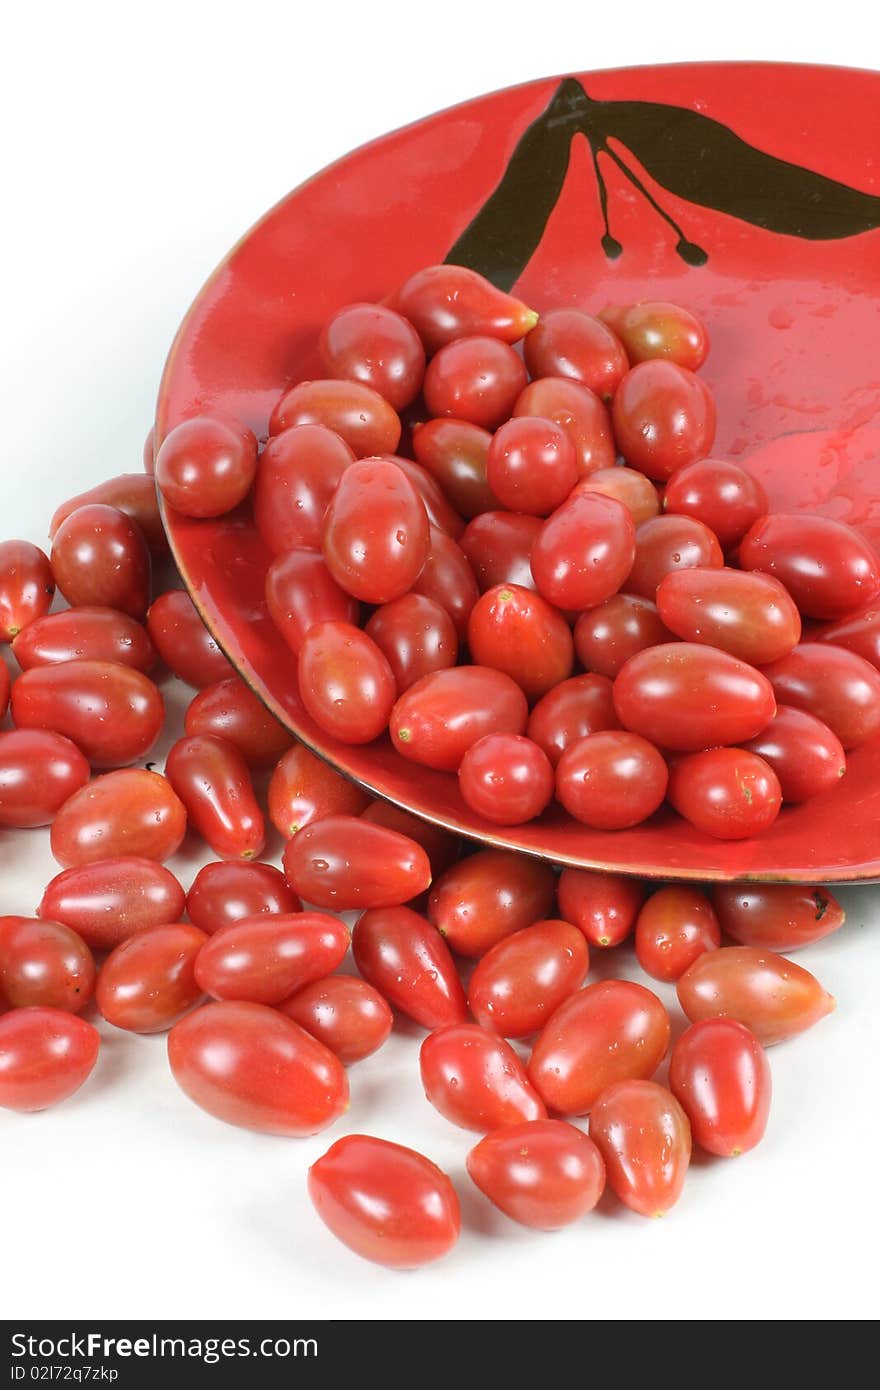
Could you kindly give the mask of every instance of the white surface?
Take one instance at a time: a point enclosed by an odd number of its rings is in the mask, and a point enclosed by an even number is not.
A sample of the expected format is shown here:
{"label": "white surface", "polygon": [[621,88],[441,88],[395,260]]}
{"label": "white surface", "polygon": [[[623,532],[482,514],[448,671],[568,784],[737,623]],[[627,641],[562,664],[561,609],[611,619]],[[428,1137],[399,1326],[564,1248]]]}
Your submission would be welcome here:
{"label": "white surface", "polygon": [[[661,1224],[608,1209],[555,1237],[531,1234],[494,1215],[462,1175],[470,1136],[443,1123],[420,1094],[414,1037],[402,1035],[352,1073],[353,1103],[346,1125],[308,1142],[275,1140],[225,1128],[188,1103],[167,1074],[163,1039],[137,1039],[108,1029],[96,1076],[75,1100],[40,1117],[1,1115],[2,1213],[0,1312],[8,1318],[343,1316],[362,1318],[852,1318],[876,1315],[875,1253],[880,1235],[875,1178],[880,1129],[875,1060],[880,1050],[876,986],[880,956],[880,889],[845,893],[850,922],[841,935],[798,956],[840,998],[839,1012],[801,1040],[772,1051],[776,1100],[765,1146],[742,1161],[695,1166],[680,1206]],[[4,138],[2,401],[3,532],[41,539],[54,503],[113,472],[136,470],[165,352],[186,305],[219,258],[262,211],[313,170],[373,135],[477,92],[565,69],[704,58],[765,58],[880,65],[880,44],[862,5],[838,0],[831,25],[825,12],[740,2],[733,28],[726,6],[629,3],[622,10],[549,0],[530,10],[448,1],[439,6],[154,2],[140,13],[119,5],[18,6],[5,18],[0,113]],[[305,1197],[304,1168],[347,1128],[375,1132],[425,1150],[460,1180],[466,1231],[453,1257],[414,1276],[391,1275],[355,1260],[320,1227]],[[28,912],[54,869],[42,832],[0,835],[0,912]]]}

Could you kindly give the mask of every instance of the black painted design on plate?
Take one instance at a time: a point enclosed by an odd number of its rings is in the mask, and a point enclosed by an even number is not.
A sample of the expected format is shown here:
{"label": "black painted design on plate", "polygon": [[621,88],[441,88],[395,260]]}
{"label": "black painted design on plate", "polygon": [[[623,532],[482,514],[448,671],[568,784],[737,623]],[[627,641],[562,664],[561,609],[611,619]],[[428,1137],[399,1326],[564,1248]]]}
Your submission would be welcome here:
{"label": "black painted design on plate", "polygon": [[662,188],[688,202],[724,213],[769,231],[810,240],[842,239],[880,227],[880,198],[772,155],[746,142],[728,127],[696,110],[656,102],[593,100],[575,78],[563,79],[546,109],[524,132],[497,187],[449,252],[446,261],[478,269],[500,287],[511,288],[537,247],[563,187],[575,136],[584,135],[591,154],[605,230],[601,243],[608,259],[617,258],[624,249],[613,234],[600,156],[610,159],[676,234],[676,251],[688,265],[704,264],[709,252],[688,239],[680,225],[649,190],[626,158],[628,151]]}

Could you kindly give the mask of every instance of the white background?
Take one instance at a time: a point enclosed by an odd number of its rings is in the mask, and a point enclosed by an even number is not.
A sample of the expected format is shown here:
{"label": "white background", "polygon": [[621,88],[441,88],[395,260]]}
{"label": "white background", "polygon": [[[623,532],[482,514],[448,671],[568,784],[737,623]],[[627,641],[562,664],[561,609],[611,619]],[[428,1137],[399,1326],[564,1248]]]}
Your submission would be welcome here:
{"label": "white background", "polygon": [[[865,6],[836,0],[832,23],[825,11],[740,1],[735,8],[692,3],[485,5],[446,0],[439,4],[165,3],[135,6],[79,3],[15,7],[4,22],[4,72],[0,90],[5,210],[0,226],[3,533],[41,540],[54,503],[110,474],[137,469],[164,356],[187,304],[223,253],[264,210],[309,173],[370,137],[480,91],[563,70],[688,59],[761,58],[880,65],[880,38]],[[681,1205],[660,1224],[622,1213],[609,1205],[574,1229],[551,1237],[531,1234],[496,1216],[462,1178],[469,1136],[441,1122],[420,1093],[413,1037],[402,1034],[355,1072],[349,1125],[421,1147],[460,1180],[466,1231],[453,1257],[416,1275],[398,1276],[363,1264],[334,1242],[314,1218],[305,1195],[305,1168],[340,1131],[303,1142],[271,1139],[226,1128],[189,1104],[167,1074],[163,1039],[140,1040],[108,1029],[97,1073],[76,1099],[40,1117],[0,1116],[0,1316],[26,1318],[333,1316],[363,1318],[856,1318],[876,1315],[877,1182],[880,923],[880,890],[845,893],[850,920],[842,935],[799,956],[840,999],[839,1011],[807,1037],[772,1052],[776,1099],[764,1148],[738,1162],[695,1165]],[[42,833],[0,835],[0,912],[29,912],[54,869]]]}

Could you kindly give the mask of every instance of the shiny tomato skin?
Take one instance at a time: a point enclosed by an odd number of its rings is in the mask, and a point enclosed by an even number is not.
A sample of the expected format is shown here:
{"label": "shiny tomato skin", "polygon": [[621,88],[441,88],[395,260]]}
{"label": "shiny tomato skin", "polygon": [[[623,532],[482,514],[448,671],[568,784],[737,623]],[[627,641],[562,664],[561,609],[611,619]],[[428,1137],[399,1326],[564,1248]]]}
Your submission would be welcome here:
{"label": "shiny tomato skin", "polygon": [[129,517],[117,509],[100,504],[92,504],[73,511],[56,532],[51,549],[51,564],[56,584],[71,607],[98,606],[113,608],[139,619],[145,617],[150,597],[151,563],[149,550],[141,531]]}
{"label": "shiny tomato skin", "polygon": [[571,498],[546,521],[534,543],[531,556],[531,566],[539,594],[563,610],[579,610],[600,604],[619,590],[631,571],[636,554],[636,530],[629,512],[617,499],[598,493],[582,493]]}
{"label": "shiny tomato skin", "polygon": [[223,739],[237,749],[252,768],[272,768],[293,743],[293,737],[270,712],[259,698],[239,676],[233,675],[200,690],[190,703],[185,716],[185,731],[190,736],[208,735]]}
{"label": "shiny tomato skin", "polygon": [[614,332],[599,319],[576,308],[563,307],[546,312],[524,340],[524,357],[531,378],[560,377],[572,379],[588,387],[604,400],[611,399],[629,367],[627,355],[621,342]]}
{"label": "shiny tomato skin", "polygon": [[217,517],[230,511],[241,503],[248,494],[257,470],[257,441],[251,430],[236,420],[204,415],[184,420],[166,435],[155,457],[155,479],[167,504],[184,515],[199,518]]}
{"label": "shiny tomato skin", "polygon": [[430,545],[429,523],[425,507],[415,487],[391,458],[369,458],[356,461],[344,471],[323,519],[322,546],[327,567],[339,587],[357,599],[372,604],[388,603],[408,592],[424,565]]}
{"label": "shiny tomato skin", "polygon": [[673,303],[662,301],[644,301],[632,305],[610,306],[600,312],[599,319],[609,327],[620,340],[632,365],[654,359],[665,359],[695,372],[704,364],[709,351],[709,336],[704,323],[688,310]]}
{"label": "shiny tomato skin", "polygon": [[434,479],[457,512],[469,519],[497,507],[498,502],[487,481],[488,452],[492,441],[491,433],[477,424],[464,420],[439,417],[416,426],[413,433],[413,449],[417,461]]}
{"label": "shiny tomato skin", "polygon": [[702,954],[677,982],[677,993],[683,1011],[692,1023],[711,1018],[731,1018],[746,1025],[764,1047],[783,1041],[804,1031],[818,1022],[834,1009],[836,1002],[811,973],[782,956],[760,947],[733,946]]}
{"label": "shiny tomato skin", "polygon": [[15,1009],[0,1017],[0,1108],[27,1113],[43,1110],[68,1098],[87,1080],[97,1060],[100,1043],[99,1034],[93,1025],[65,1011],[41,1007]]}
{"label": "shiny tomato skin", "polygon": [[675,810],[698,829],[709,835],[726,840],[746,839],[762,834],[777,818],[782,802],[782,791],[778,778],[770,765],[757,755],[741,749],[729,748],[709,749],[677,759],[670,769],[668,797]]}
{"label": "shiny tomato skin", "polygon": [[842,618],[865,606],[880,591],[880,568],[875,552],[857,530],[831,518],[801,513],[791,514],[774,513],[757,520],[742,539],[739,549],[740,566],[746,570],[761,570],[771,574],[783,583],[802,613],[813,618],[831,620]]}
{"label": "shiny tomato skin", "polygon": [[571,677],[547,692],[532,709],[526,731],[528,737],[544,751],[553,766],[557,766],[567,747],[590,734],[606,729],[619,728],[619,721],[614,709],[612,683],[605,675],[588,674]]}
{"label": "shiny tomato skin", "polygon": [[591,1114],[590,1133],[604,1159],[608,1184],[622,1203],[645,1217],[662,1217],[678,1200],[682,1191],[691,1155],[691,1134],[687,1115],[675,1096],[666,1088],[648,1080],[625,1080],[609,1087],[599,1099]]}
{"label": "shiny tomato skin", "polygon": [[857,747],[880,731],[880,672],[856,653],[827,643],[806,642],[799,645],[787,656],[767,667],[764,673],[771,684],[779,703],[806,711],[829,727],[846,750]]}
{"label": "shiny tomato skin", "polygon": [[465,993],[450,951],[441,934],[424,917],[407,907],[368,910],[357,920],[352,935],[352,952],[359,972],[393,1007],[428,1030],[465,1021],[468,1015]]}
{"label": "shiny tomato skin", "polygon": [[528,709],[525,694],[508,674],[485,667],[469,665],[435,672],[419,680],[396,701],[390,715],[389,725],[392,742],[397,751],[410,760],[439,770],[456,771],[468,749],[481,738],[494,733],[522,734],[527,723]]}
{"label": "shiny tomato skin", "polygon": [[59,873],[48,883],[38,908],[39,917],[66,923],[94,950],[111,950],[127,938],[141,931],[178,922],[183,915],[186,898],[182,886],[169,870],[154,860],[132,856],[123,856],[74,866]]}
{"label": "shiny tomato skin", "polygon": [[389,1036],[393,1023],[393,1013],[385,998],[365,980],[350,975],[331,975],[306,985],[288,998],[279,1007],[281,1012],[292,1019],[326,1046],[347,1066],[365,1058],[379,1049]]}
{"label": "shiny tomato skin", "polygon": [[653,978],[667,983],[676,981],[700,954],[718,948],[721,943],[721,929],[711,902],[702,890],[686,885],[671,884],[662,887],[649,897],[639,912],[635,929],[635,950],[638,961],[645,973]]}
{"label": "shiny tomato skin", "polygon": [[125,769],[100,776],[82,788],[66,801],[53,820],[50,839],[53,856],[65,868],[129,856],[161,861],[171,857],[182,844],[187,822],[186,809],[168,779],[154,772],[140,769]]}
{"label": "shiny tomato skin", "polygon": [[693,463],[681,469],[668,481],[663,494],[663,510],[670,515],[689,516],[705,524],[716,536],[722,547],[727,550],[736,545],[754,523],[768,512],[769,504],[765,490],[758,480],[735,464],[722,460],[708,458]]}
{"label": "shiny tomato skin", "polygon": [[703,522],[691,517],[663,515],[648,519],[637,528],[635,559],[624,585],[627,592],[655,601],[660,583],[667,574],[694,567],[721,569],[724,563],[723,552],[716,536]]}
{"label": "shiny tomato skin", "polygon": [[374,799],[361,814],[365,820],[403,834],[420,844],[428,855],[434,877],[438,876],[459,858],[460,841],[452,833],[419,818],[388,801]]}
{"label": "shiny tomato skin", "polygon": [[617,593],[598,605],[580,614],[576,622],[573,634],[576,654],[586,669],[600,677],[615,678],[626,661],[632,656],[651,647],[673,640],[673,635],[662,622],[655,603],[636,594]]}
{"label": "shiny tomato skin", "polygon": [[306,826],[287,844],[283,858],[284,873],[289,883],[302,899],[318,907],[344,911],[397,906],[407,902],[425,890],[431,882],[430,862],[423,847],[406,836],[358,817],[332,816]]}
{"label": "shiny tomato skin", "polygon": [[296,1137],[316,1134],[342,1115],[348,1107],[348,1081],[342,1064],[326,1047],[281,1013],[264,1005],[234,1001],[205,1004],[175,1024],[168,1036],[168,1058],[174,1079],[191,1101],[219,1120],[264,1133]]}
{"label": "shiny tomato skin", "polygon": [[727,651],[732,655],[755,666],[764,666],[787,655],[801,638],[801,622],[798,610],[785,588],[771,576],[726,569],[696,567],[672,571],[665,575],[656,592],[656,603],[660,618],[669,630],[684,641],[706,644]]}
{"label": "shiny tomato skin", "polygon": [[281,915],[258,914],[224,925],[208,938],[196,961],[195,978],[201,990],[215,998],[277,1005],[301,988],[329,974],[338,967],[348,950],[349,934],[346,925],[337,917],[318,912],[295,912]]}
{"label": "shiny tomato skin", "polygon": [[487,479],[490,489],[503,507],[517,513],[546,516],[565,501],[578,479],[577,458],[574,445],[561,427],[549,420],[518,415],[502,424],[493,437],[487,454]]}
{"label": "shiny tomato skin", "polygon": [[715,438],[716,414],[714,401],[706,385],[689,370],[670,361],[656,359],[636,364],[623,378],[614,397],[612,415],[615,438],[626,463],[658,481],[665,481],[678,470],[708,455]]}
{"label": "shiny tomato skin", "polygon": [[847,649],[859,655],[876,668],[880,670],[880,605],[872,605],[854,616],[824,625],[811,633],[811,642],[825,642]]}
{"label": "shiny tomato skin", "polygon": [[620,502],[627,508],[636,526],[658,514],[660,510],[660,501],[655,485],[639,471],[621,465],[599,469],[579,481],[575,491],[579,495],[586,492],[597,492],[613,498]]}
{"label": "shiny tomato skin", "polygon": [[0,733],[0,827],[29,828],[48,825],[65,801],[89,781],[90,772],[88,761],[72,741],[60,734],[44,730],[15,729]]}
{"label": "shiny tomato skin", "polygon": [[11,684],[9,672],[8,668],[5,663],[0,663],[0,719],[4,718],[10,702]]}
{"label": "shiny tomato skin", "polygon": [[[151,473],[125,473],[103,481],[87,491],[70,498],[55,509],[49,525],[49,538],[54,538],[56,532],[69,515],[80,507],[97,503],[110,506],[126,514],[137,526],[143,534],[153,556],[165,556],[168,552],[168,542],[160,514],[156,485]],[[152,463],[152,440],[150,439],[151,458]]]}
{"label": "shiny tomato skin", "polygon": [[207,937],[243,919],[253,919],[263,915],[274,917],[300,912],[301,901],[290,888],[280,870],[268,863],[256,862],[216,861],[205,865],[199,870],[186,896],[186,911],[191,920]]}
{"label": "shiny tomato skin", "polygon": [[712,891],[712,901],[723,931],[738,944],[787,953],[819,940],[840,929],[845,921],[845,911],[827,888],[792,884],[716,884]]}
{"label": "shiny tomato skin", "polygon": [[779,781],[784,802],[802,802],[836,785],[846,773],[846,754],[836,734],[819,719],[803,710],[779,704],[775,716],[761,733],[744,744],[745,749],[758,755],[773,768]]}
{"label": "shiny tomato skin", "polygon": [[324,368],[331,378],[357,381],[373,389],[399,411],[411,403],[421,388],[425,370],[425,351],[416,330],[402,315],[383,305],[359,302],[340,308],[326,323],[319,339],[319,350]]}
{"label": "shiny tomato skin", "polygon": [[166,776],[186,809],[189,823],[220,858],[251,860],[259,857],[265,842],[264,818],[256,797],[247,764],[239,751],[225,740],[208,735],[187,735],[173,744],[166,761]]}
{"label": "shiny tomato skin", "polygon": [[551,1016],[535,1042],[528,1066],[529,1077],[549,1109],[563,1115],[588,1114],[606,1089],[617,1081],[651,1078],[666,1054],[671,1028],[666,1010],[655,994],[637,983],[620,980],[604,980],[577,991],[566,999]]}
{"label": "shiny tomato skin", "polygon": [[404,456],[394,455],[391,459],[412,484],[423,504],[431,527],[439,529],[456,541],[460,538],[465,528],[464,518],[456,511],[438,482],[429,470],[419,463]]}
{"label": "shiny tomato skin", "polygon": [[499,584],[515,584],[530,591],[536,589],[530,561],[532,548],[543,524],[542,518],[509,512],[490,510],[471,520],[461,539],[461,547],[469,563],[481,593]]}
{"label": "shiny tomato skin", "polygon": [[413,1269],[443,1257],[456,1243],[460,1230],[460,1207],[454,1187],[445,1173],[418,1152],[376,1137],[354,1134],[338,1141],[308,1170],[308,1191],[320,1219],[341,1242],[365,1260],[394,1269]]}
{"label": "shiny tomato skin", "polygon": [[581,986],[589,966],[589,948],[583,935],[571,923],[550,919],[536,922],[499,941],[479,960],[471,976],[468,989],[468,1003],[474,1017],[483,1028],[506,1038],[523,1038],[537,1032],[560,1004]]}
{"label": "shiny tomato skin", "polygon": [[556,768],[556,796],[565,809],[576,819],[593,828],[603,830],[621,830],[640,824],[655,812],[664,801],[668,779],[667,764],[656,748],[645,739],[624,730],[598,731],[569,745],[564,752]]}
{"label": "shiny tomato skin", "polygon": [[372,639],[352,624],[330,621],[313,626],[303,640],[298,659],[299,692],[307,712],[323,731],[345,743],[359,744],[371,741],[386,729],[397,694],[393,673],[384,655]]}
{"label": "shiny tomato skin", "polygon": [[155,684],[143,673],[116,662],[77,660],[25,670],[12,685],[11,704],[13,719],[18,728],[50,730],[70,738],[95,768],[114,768],[134,762],[145,755],[159,736],[165,720],[164,701]]}
{"label": "shiny tomato skin", "polygon": [[298,656],[308,632],[319,623],[330,621],[357,625],[360,609],[358,601],[340,587],[332,576],[320,552],[299,548],[277,555],[270,565],[266,575],[265,594],[269,615],[288,647]]}
{"label": "shiny tomato skin", "polygon": [[486,1135],[469,1153],[466,1160],[468,1174],[483,1194],[507,1216],[525,1226],[541,1230],[557,1230],[578,1220],[594,1208],[602,1195],[605,1184],[605,1165],[598,1148],[586,1134],[567,1122],[553,1119],[540,1119],[506,1127]]}
{"label": "shiny tomato skin", "polygon": [[68,926],[50,920],[13,916],[0,917],[0,999],[11,1008],[42,1006],[77,1014],[81,1012],[91,1000],[94,990],[96,971],[94,959],[89,948],[80,936]]}
{"label": "shiny tomato skin", "polygon": [[560,915],[577,927],[591,946],[609,948],[618,945],[632,933],[639,910],[645,898],[646,888],[640,880],[628,876],[599,871],[565,868],[560,876],[557,888],[558,903]]}
{"label": "shiny tomato skin", "polygon": [[479,596],[477,582],[468,560],[460,546],[448,535],[432,526],[430,547],[425,564],[413,587],[413,592],[431,598],[450,614],[460,639],[466,639],[469,615]]}
{"label": "shiny tomato skin", "polygon": [[614,683],[614,707],[623,726],[663,748],[683,753],[735,743],[755,737],[773,717],[776,707],[773,689],[766,675],[725,652],[698,644],[680,642],[656,645],[632,657],[622,667]]}
{"label": "shiny tomato skin", "polygon": [[459,339],[440,348],[427,366],[423,388],[425,402],[432,416],[460,419],[491,431],[508,418],[528,379],[524,362],[511,346],[491,337],[478,336]]}
{"label": "shiny tomato skin", "polygon": [[103,1017],[115,1027],[136,1033],[149,1034],[166,1031],[202,999],[203,992],[195,977],[195,962],[207,938],[204,932],[191,924],[178,923],[163,925],[139,932],[118,944],[101,967],[97,982],[96,1003]]}
{"label": "shiny tomato skin", "polygon": [[25,540],[9,540],[0,543],[0,642],[11,642],[28,626],[48,613],[55,593],[55,581],[49,559],[40,548]]}
{"label": "shiny tomato skin", "polygon": [[563,377],[544,377],[527,385],[514,404],[513,415],[546,418],[560,426],[570,438],[576,449],[579,476],[584,477],[599,469],[613,466],[616,462],[616,452],[609,411],[599,396],[587,386]]}
{"label": "shiny tomato skin", "polygon": [[433,1031],[425,1038],[420,1051],[420,1071],[426,1097],[445,1119],[461,1127],[484,1133],[510,1125],[546,1117],[546,1107],[527,1078],[522,1064],[513,1048],[501,1038],[473,1023],[457,1023]]}
{"label": "shiny tomato skin", "polygon": [[394,675],[397,694],[401,694],[418,680],[434,671],[453,667],[457,662],[459,643],[455,625],[449,613],[436,601],[421,594],[409,593],[376,609],[364,628],[366,633],[376,644],[386,658]]}
{"label": "shiny tomato skin", "polygon": [[490,336],[510,345],[518,341],[538,322],[538,315],[520,300],[500,289],[477,272],[466,267],[446,263],[420,269],[410,276],[392,297],[393,307],[414,326],[429,353],[435,352],[447,343],[476,334]]}
{"label": "shiny tomato skin", "polygon": [[537,921],[546,919],[553,905],[555,893],[555,876],[550,866],[541,861],[507,851],[487,849],[471,855],[455,864],[432,886],[428,906],[428,918],[458,954],[470,957],[480,957],[498,942]]}
{"label": "shiny tomato skin", "polygon": [[275,406],[270,418],[270,434],[275,437],[282,432],[303,424],[321,425],[340,436],[358,458],[373,457],[396,452],[401,433],[401,422],[394,408],[371,387],[361,383],[327,378],[301,382],[291,387]]}
{"label": "shiny tomato skin", "polygon": [[270,551],[276,556],[298,548],[320,549],[324,515],[343,473],[354,459],[354,451],[337,433],[321,424],[300,424],[284,430],[270,438],[260,458],[253,497],[254,519],[261,537]]}
{"label": "shiny tomato skin", "polygon": [[147,613],[147,630],[158,654],[171,671],[187,684],[200,689],[232,674],[234,669],[208,630],[188,594],[183,590],[170,590],[154,599]]}
{"label": "shiny tomato skin", "polygon": [[721,1157],[736,1157],[754,1148],[763,1137],[768,1120],[772,1089],[771,1073],[764,1049],[747,1027],[730,1019],[716,1018],[693,1024],[679,1038],[673,1048],[670,1060],[670,1088],[687,1115],[694,1141],[705,1151]]}
{"label": "shiny tomato skin", "polygon": [[570,629],[562,614],[538,594],[512,584],[502,584],[485,591],[471,612],[468,628],[468,645],[473,662],[481,666],[503,671],[521,687],[531,704],[571,676],[574,660],[574,648]]}
{"label": "shiny tomato skin", "polygon": [[547,756],[537,744],[520,735],[488,735],[469,748],[462,760],[459,770],[459,785],[464,802],[476,813],[494,824],[511,825],[522,824],[539,816],[546,808],[553,796],[554,782],[553,769]]}
{"label": "shiny tomato skin", "polygon": [[359,786],[342,775],[302,744],[296,743],[280,757],[272,774],[268,789],[268,810],[271,821],[285,840],[290,838],[307,825],[328,815],[360,815],[369,805],[369,796]]}
{"label": "shiny tomato skin", "polygon": [[20,633],[12,643],[13,654],[22,670],[74,660],[96,660],[113,662],[132,667],[144,673],[151,671],[157,660],[156,651],[145,627],[134,618],[109,608],[97,607],[77,607],[39,618]]}

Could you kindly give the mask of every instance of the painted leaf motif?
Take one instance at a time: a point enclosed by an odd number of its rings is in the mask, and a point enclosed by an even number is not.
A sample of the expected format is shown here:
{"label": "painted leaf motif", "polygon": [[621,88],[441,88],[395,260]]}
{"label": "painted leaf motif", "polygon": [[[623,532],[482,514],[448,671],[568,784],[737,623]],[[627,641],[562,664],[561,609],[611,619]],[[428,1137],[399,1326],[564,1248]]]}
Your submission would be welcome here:
{"label": "painted leaf motif", "polygon": [[610,258],[623,250],[611,232],[607,194],[599,158],[611,159],[678,237],[676,249],[684,261],[697,266],[707,259],[706,251],[688,240],[681,227],[645,186],[626,158],[627,150],[663,189],[690,203],[722,212],[769,231],[811,240],[841,239],[880,227],[880,197],[775,156],[748,143],[728,127],[701,112],[667,103],[593,100],[574,78],[565,78],[543,113],[529,126],[517,144],[500,183],[450,251],[446,260],[475,268],[509,290],[535,251],[564,184],[573,136],[580,133],[589,142],[605,229],[601,245]]}

